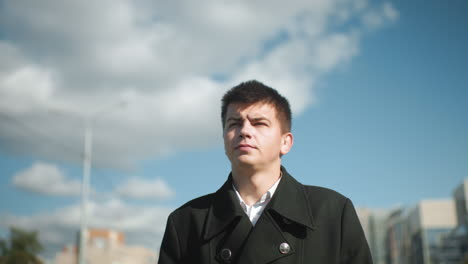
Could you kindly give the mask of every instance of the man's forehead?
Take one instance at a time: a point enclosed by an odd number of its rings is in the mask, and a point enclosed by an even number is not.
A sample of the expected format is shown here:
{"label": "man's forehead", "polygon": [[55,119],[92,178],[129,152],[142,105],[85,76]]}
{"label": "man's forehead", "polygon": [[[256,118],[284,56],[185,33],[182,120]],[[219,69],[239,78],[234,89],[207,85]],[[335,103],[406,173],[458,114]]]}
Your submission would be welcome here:
{"label": "man's forehead", "polygon": [[238,117],[244,115],[242,114],[247,114],[257,116],[267,116],[274,115],[276,114],[276,110],[274,106],[272,104],[263,102],[259,102],[255,103],[251,103],[253,104],[245,103],[232,103],[228,105],[226,117]]}

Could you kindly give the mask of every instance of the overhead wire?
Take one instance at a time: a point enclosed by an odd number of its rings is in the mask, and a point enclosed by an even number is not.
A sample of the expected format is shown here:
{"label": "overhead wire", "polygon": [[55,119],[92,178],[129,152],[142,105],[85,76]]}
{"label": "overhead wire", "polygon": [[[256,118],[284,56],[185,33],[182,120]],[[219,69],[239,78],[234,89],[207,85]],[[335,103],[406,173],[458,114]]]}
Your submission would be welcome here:
{"label": "overhead wire", "polygon": [[[82,153],[76,150],[76,148],[58,141],[54,138],[48,134],[36,128],[31,127],[29,124],[2,112],[0,112],[0,119],[5,119],[12,123],[15,123],[17,126],[17,130],[25,136],[28,136],[28,134],[24,132],[28,131],[41,138],[47,140],[47,142],[52,144],[60,149],[67,151],[78,158],[82,158]],[[4,122],[0,122],[0,132],[2,126],[6,124]]]}
{"label": "overhead wire", "polygon": [[[5,120],[16,125],[15,129],[20,132],[24,136],[28,136],[32,134],[35,136],[39,137],[47,142],[47,144],[51,144],[55,147],[62,150],[66,151],[72,155],[70,156],[77,158],[82,159],[84,155],[82,150],[77,150],[76,148],[59,141],[54,137],[47,133],[35,127],[30,126],[29,124],[0,111],[0,134],[2,129],[2,126],[7,125],[1,119]],[[101,173],[99,178],[105,177],[106,181],[110,183],[113,190],[117,186],[113,179],[105,173]],[[95,176],[91,178],[96,178]]]}

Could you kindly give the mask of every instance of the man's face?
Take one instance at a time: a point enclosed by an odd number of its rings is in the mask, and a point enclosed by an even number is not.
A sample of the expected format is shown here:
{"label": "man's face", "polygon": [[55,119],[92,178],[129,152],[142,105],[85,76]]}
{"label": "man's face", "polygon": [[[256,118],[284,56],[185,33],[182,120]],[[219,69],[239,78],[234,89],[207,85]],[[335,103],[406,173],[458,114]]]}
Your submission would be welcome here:
{"label": "man's face", "polygon": [[226,114],[226,121],[223,132],[225,149],[226,154],[231,162],[232,166],[237,166],[244,167],[244,166],[261,168],[273,165],[280,164],[280,156],[288,153],[293,143],[293,138],[290,132],[283,133],[281,124],[278,118],[276,109],[270,104],[260,102],[249,105],[238,103],[229,104]]}

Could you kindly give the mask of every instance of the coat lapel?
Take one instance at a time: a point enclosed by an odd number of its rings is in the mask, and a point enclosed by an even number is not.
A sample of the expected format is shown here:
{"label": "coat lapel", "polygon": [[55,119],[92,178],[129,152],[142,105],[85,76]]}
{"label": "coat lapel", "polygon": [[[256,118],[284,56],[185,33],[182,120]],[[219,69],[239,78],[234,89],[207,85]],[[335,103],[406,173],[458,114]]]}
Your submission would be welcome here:
{"label": "coat lapel", "polygon": [[276,224],[274,219],[268,214],[264,213],[260,218],[247,239],[245,246],[239,257],[238,263],[269,263],[277,259],[294,254],[294,248],[290,247],[289,251],[285,253],[280,251],[280,246],[285,243],[289,246],[291,245],[291,241],[287,241],[282,232]]}
{"label": "coat lapel", "polygon": [[203,239],[210,244],[210,256],[214,263],[233,263],[238,257],[252,228],[252,224],[242,209],[236,194],[232,187],[232,176],[230,175],[225,183],[216,193],[212,204],[208,213],[204,228]]}
{"label": "coat lapel", "polygon": [[238,263],[269,263],[281,258],[294,255],[302,245],[301,240],[305,239],[307,235],[312,233],[307,231],[307,229],[312,230],[316,228],[309,204],[303,185],[298,182],[288,174],[284,167],[282,167],[283,176],[272,199],[265,209],[257,223],[251,232],[241,253]]}
{"label": "coat lapel", "polygon": [[237,218],[234,224],[234,228],[228,228],[226,233],[220,241],[216,247],[216,254],[215,258],[222,263],[237,263],[237,260],[242,251],[243,247],[245,246],[245,242],[249,236],[252,229],[252,225],[246,214],[243,216]]}
{"label": "coat lapel", "polygon": [[235,219],[244,215],[245,215],[239,203],[235,193],[232,187],[232,180],[230,175],[228,179],[220,189],[216,192],[211,206],[208,213],[204,228],[203,237],[204,240],[207,241],[211,239],[218,234],[222,232],[230,226]]}
{"label": "coat lapel", "polygon": [[289,221],[303,226],[313,230],[316,226],[313,217],[310,207],[310,202],[306,193],[303,185],[295,180],[286,170],[284,167],[280,167],[283,173],[283,176],[273,197],[267,207],[267,209],[274,211]]}
{"label": "coat lapel", "polygon": [[[230,175],[223,186],[216,192],[205,222],[203,234],[203,239],[212,245],[210,252],[217,262],[221,262],[219,257],[220,252],[226,247],[234,247],[235,251],[233,257],[236,263],[268,263],[281,258],[294,255],[301,245],[300,240],[304,239],[308,233],[307,229],[313,230],[316,228],[312,214],[309,207],[309,202],[303,186],[288,174],[288,172],[282,167],[283,176],[274,195],[254,227],[243,223],[248,219],[241,207],[232,185],[232,179]],[[287,246],[288,250],[280,249],[282,244]]]}

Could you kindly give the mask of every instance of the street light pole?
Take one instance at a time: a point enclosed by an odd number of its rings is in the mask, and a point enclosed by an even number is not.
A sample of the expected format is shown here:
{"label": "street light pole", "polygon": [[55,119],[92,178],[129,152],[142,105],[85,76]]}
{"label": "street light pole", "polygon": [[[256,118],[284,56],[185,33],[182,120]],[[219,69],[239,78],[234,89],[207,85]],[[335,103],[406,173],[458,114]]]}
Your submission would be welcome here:
{"label": "street light pole", "polygon": [[83,176],[81,190],[82,195],[80,227],[80,245],[78,263],[81,264],[86,264],[87,250],[87,242],[89,233],[87,229],[88,229],[88,210],[87,206],[89,201],[90,183],[92,156],[93,132],[93,121],[96,116],[108,110],[112,107],[119,106],[123,106],[127,103],[121,100],[114,104],[108,105],[99,110],[91,114],[84,116],[84,145],[83,168]]}
{"label": "street light pole", "polygon": [[83,176],[81,189],[82,197],[81,207],[80,230],[80,237],[79,260],[79,264],[86,264],[85,258],[87,254],[87,239],[88,235],[87,228],[88,225],[87,220],[88,220],[87,213],[87,206],[89,198],[90,174],[92,154],[92,121],[91,117],[85,117],[84,124],[85,133],[84,134],[84,145],[83,168]]}
{"label": "street light pole", "polygon": [[87,232],[88,222],[88,210],[87,206],[89,201],[90,183],[92,156],[93,132],[93,122],[95,117],[115,106],[125,106],[128,102],[122,99],[113,104],[107,105],[97,111],[83,115],[76,112],[61,108],[56,108],[56,107],[48,109],[48,111],[59,113],[65,113],[78,115],[83,118],[84,132],[84,142],[83,165],[83,176],[81,188],[80,236],[80,240],[78,260],[78,264],[86,264],[88,230]]}

